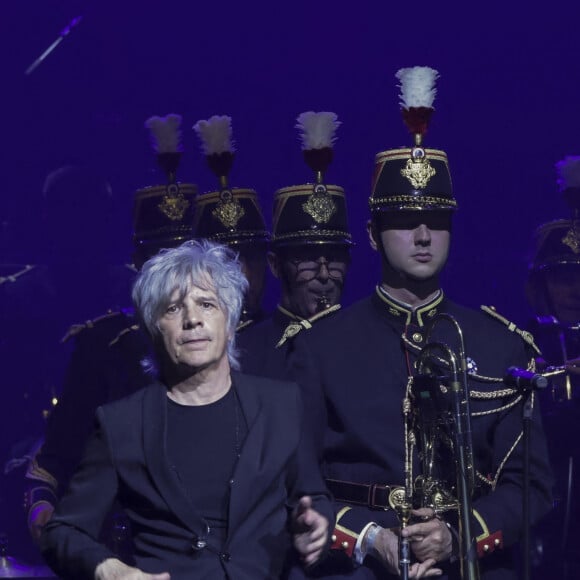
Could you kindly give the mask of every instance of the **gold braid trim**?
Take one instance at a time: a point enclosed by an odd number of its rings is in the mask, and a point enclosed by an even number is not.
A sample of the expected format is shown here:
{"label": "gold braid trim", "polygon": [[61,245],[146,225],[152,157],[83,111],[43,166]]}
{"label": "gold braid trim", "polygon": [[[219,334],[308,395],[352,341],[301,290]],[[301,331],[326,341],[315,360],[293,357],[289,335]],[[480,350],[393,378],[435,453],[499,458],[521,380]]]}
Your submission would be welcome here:
{"label": "gold braid trim", "polygon": [[67,341],[72,337],[77,335],[81,332],[86,329],[93,328],[95,324],[101,321],[117,316],[121,315],[122,313],[118,311],[108,311],[107,313],[94,319],[86,321],[85,323],[75,324],[71,326],[65,335],[61,340],[61,343],[65,343]]}
{"label": "gold braid trim", "polygon": [[25,265],[22,269],[18,271],[13,274],[6,276],[0,276],[0,285],[5,284],[3,283],[9,282],[13,283],[17,281],[17,279],[34,269],[37,266],[33,265]]}
{"label": "gold braid trim", "polygon": [[517,390],[509,388],[500,389],[493,391],[480,391],[470,390],[470,398],[477,399],[487,400],[491,399],[502,398],[510,396],[517,394]]}
{"label": "gold braid trim", "polygon": [[117,343],[118,343],[121,338],[128,333],[138,331],[140,328],[138,324],[135,324],[131,326],[126,328],[119,332],[119,334],[110,342],[109,343],[109,347],[113,346]]}
{"label": "gold braid trim", "polygon": [[254,321],[253,319],[249,319],[242,322],[240,322],[236,328],[236,332],[237,332],[246,328],[254,323]]}
{"label": "gold braid trim", "polygon": [[[470,389],[469,391],[471,399],[487,400],[498,399],[517,395],[518,390],[509,388],[504,388],[491,391],[481,391]],[[470,372],[467,376],[474,381],[490,384],[494,383],[503,385],[503,378],[495,377],[489,377]],[[472,412],[472,416],[478,416],[496,413],[510,408],[515,405],[522,399],[520,395],[513,400],[505,405],[491,410],[480,412]],[[414,344],[404,335],[402,335],[402,340],[409,349],[419,352],[423,349]],[[445,367],[449,367],[449,362],[440,357],[434,356],[438,363]],[[528,363],[526,370],[535,371],[535,360],[533,357]]]}
{"label": "gold braid trim", "polygon": [[472,417],[490,415],[496,413],[498,413],[511,408],[518,404],[522,398],[521,394],[510,402],[502,406],[492,409],[486,411],[472,412],[471,415]]}
{"label": "gold braid trim", "polygon": [[30,462],[25,475],[26,478],[38,481],[41,481],[47,484],[55,491],[58,487],[58,481],[46,470],[38,465],[35,455]]}
{"label": "gold braid trim", "polygon": [[529,332],[518,328],[515,324],[499,314],[493,306],[480,305],[481,310],[495,319],[501,322],[512,332],[514,332],[520,336],[525,342],[531,346],[538,355],[541,354],[539,347],[535,343],[533,335]]}
{"label": "gold braid trim", "polygon": [[489,536],[490,535],[489,530],[486,524],[481,515],[477,510],[473,509],[473,515],[478,522],[481,528],[483,533],[475,539],[477,540],[475,541],[479,541]]}
{"label": "gold braid trim", "polygon": [[[315,322],[340,309],[342,305],[336,304],[318,313],[307,319],[296,319],[288,324],[281,338],[276,345],[275,348],[280,348],[289,339],[297,335],[302,329],[310,329]],[[289,312],[279,306],[278,308],[285,313]]]}
{"label": "gold braid trim", "polygon": [[523,436],[523,432],[520,433],[515,441],[500,464],[493,479],[491,480],[487,477],[476,470],[476,476],[483,482],[491,487],[492,491],[494,491],[504,466],[518,444],[521,440]]}
{"label": "gold braid trim", "polygon": [[[342,518],[346,513],[352,509],[352,508],[348,506],[344,506],[337,514],[336,519],[336,524],[338,528],[338,524]],[[345,528],[342,528],[346,531],[350,531]]]}

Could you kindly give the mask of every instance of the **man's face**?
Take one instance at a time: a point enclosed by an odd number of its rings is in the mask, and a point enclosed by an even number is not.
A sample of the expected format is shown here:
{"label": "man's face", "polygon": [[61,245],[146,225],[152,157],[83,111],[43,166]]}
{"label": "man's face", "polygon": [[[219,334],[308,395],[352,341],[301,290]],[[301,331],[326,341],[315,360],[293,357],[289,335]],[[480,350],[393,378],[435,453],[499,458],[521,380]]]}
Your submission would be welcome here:
{"label": "man's face", "polygon": [[378,251],[382,251],[385,272],[397,275],[400,279],[415,282],[431,280],[437,276],[445,265],[448,256],[450,240],[451,220],[451,213],[447,211],[395,211],[383,213],[377,217],[376,226],[369,224],[369,233],[371,246]]}
{"label": "man's face", "polygon": [[282,287],[281,305],[293,313],[304,318],[308,318],[321,311],[340,302],[346,274],[350,261],[350,256],[348,248],[338,245],[315,244],[285,248],[275,253],[269,253],[269,260],[273,275],[280,279]]}
{"label": "man's face", "polygon": [[239,251],[239,256],[243,272],[249,283],[249,287],[244,300],[244,307],[250,314],[258,312],[261,308],[262,297],[264,291],[267,261],[265,244],[259,243],[255,245],[251,244],[242,244],[235,250]]}
{"label": "man's face", "polygon": [[546,287],[551,304],[554,310],[553,314],[563,323],[574,324],[580,322],[580,266],[574,265],[557,267],[547,271],[545,275]]}
{"label": "man's face", "polygon": [[[189,288],[185,297],[181,298],[177,289],[172,296],[170,303],[161,317],[158,324],[164,346],[170,361],[178,367],[199,370],[211,367],[218,368],[222,365],[228,365],[227,346],[230,337],[227,328],[227,317],[220,305],[213,289],[205,289],[192,284]],[[212,288],[208,283],[207,287]]]}

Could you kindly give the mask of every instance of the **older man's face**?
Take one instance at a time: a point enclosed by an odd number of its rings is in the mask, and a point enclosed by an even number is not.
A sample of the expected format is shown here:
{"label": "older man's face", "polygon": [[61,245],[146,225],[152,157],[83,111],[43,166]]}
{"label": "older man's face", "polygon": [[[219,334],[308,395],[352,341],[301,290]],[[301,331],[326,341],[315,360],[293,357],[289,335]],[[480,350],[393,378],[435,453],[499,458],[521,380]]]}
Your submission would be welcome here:
{"label": "older man's face", "polygon": [[213,367],[218,369],[223,365],[229,365],[227,354],[227,345],[230,338],[227,328],[227,316],[218,301],[217,295],[213,290],[202,288],[192,284],[185,297],[181,298],[176,289],[170,303],[158,322],[158,326],[166,352],[170,360],[178,367],[186,367],[197,370]]}
{"label": "older man's face", "polygon": [[269,256],[273,274],[281,280],[282,288],[281,305],[296,315],[304,318],[308,318],[330,306],[340,303],[346,275],[350,261],[350,254],[348,248],[340,245],[320,245],[290,247]]}

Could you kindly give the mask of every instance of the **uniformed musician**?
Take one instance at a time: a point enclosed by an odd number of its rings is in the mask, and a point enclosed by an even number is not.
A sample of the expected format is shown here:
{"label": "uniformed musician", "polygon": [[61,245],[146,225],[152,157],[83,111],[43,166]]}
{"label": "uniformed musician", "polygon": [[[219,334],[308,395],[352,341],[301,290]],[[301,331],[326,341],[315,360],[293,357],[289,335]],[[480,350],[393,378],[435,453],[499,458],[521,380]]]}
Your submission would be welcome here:
{"label": "uniformed musician", "polygon": [[[451,314],[462,328],[467,352],[475,479],[473,494],[473,527],[482,578],[515,578],[512,549],[522,534],[522,396],[502,382],[507,368],[513,365],[533,370],[532,339],[490,308],[474,312],[449,300],[440,285],[439,276],[447,261],[457,200],[453,194],[446,152],[423,147],[422,141],[432,107],[436,70],[416,67],[398,72],[402,85],[403,116],[415,138],[414,146],[377,153],[370,205],[369,242],[381,259],[381,275],[374,293],[296,337],[293,367],[296,379],[302,384],[319,442],[323,471],[336,503],[337,523],[333,537],[333,554],[313,576],[324,578],[382,579],[399,577],[399,519],[396,510],[408,474],[419,476],[417,450],[409,457],[406,452],[416,433],[406,432],[402,402],[408,400],[409,378],[416,373],[415,363],[425,344],[430,321],[440,313]],[[435,513],[431,507],[414,506],[409,524],[402,533],[411,548],[410,577],[439,576],[459,577],[457,518],[453,511]],[[530,490],[531,520],[535,521],[550,509],[551,474],[546,455],[545,442],[536,407],[533,414]],[[460,339],[452,324],[439,324],[431,337],[458,353]],[[453,479],[456,472],[454,466],[446,474]],[[411,478],[411,486],[416,486],[419,479]]]}
{"label": "uniformed musician", "polygon": [[280,284],[280,294],[277,308],[269,318],[240,336],[243,369],[247,372],[279,378],[286,377],[286,363],[295,335],[340,309],[343,290],[350,262],[351,235],[348,226],[345,194],[342,187],[326,183],[324,176],[333,156],[334,134],[340,123],[333,112],[305,112],[298,117],[297,127],[301,132],[304,159],[316,176],[315,182],[282,188],[275,192],[273,215],[273,236],[268,260],[271,271]]}

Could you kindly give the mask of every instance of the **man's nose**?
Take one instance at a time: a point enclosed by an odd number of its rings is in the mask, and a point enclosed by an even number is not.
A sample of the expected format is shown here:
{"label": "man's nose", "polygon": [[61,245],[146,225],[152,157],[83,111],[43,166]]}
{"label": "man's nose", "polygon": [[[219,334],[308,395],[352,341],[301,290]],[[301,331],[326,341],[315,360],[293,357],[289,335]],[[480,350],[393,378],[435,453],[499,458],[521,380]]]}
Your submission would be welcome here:
{"label": "man's nose", "polygon": [[327,281],[330,276],[330,274],[328,266],[329,266],[328,262],[324,260],[322,260],[318,262],[319,265],[317,274],[317,278],[322,281]]}
{"label": "man's nose", "polygon": [[429,228],[424,224],[420,224],[415,230],[415,243],[419,245],[429,245],[431,241],[431,233]]}
{"label": "man's nose", "polygon": [[190,329],[202,323],[202,320],[197,309],[198,308],[189,308],[184,309],[183,324],[184,329]]}

